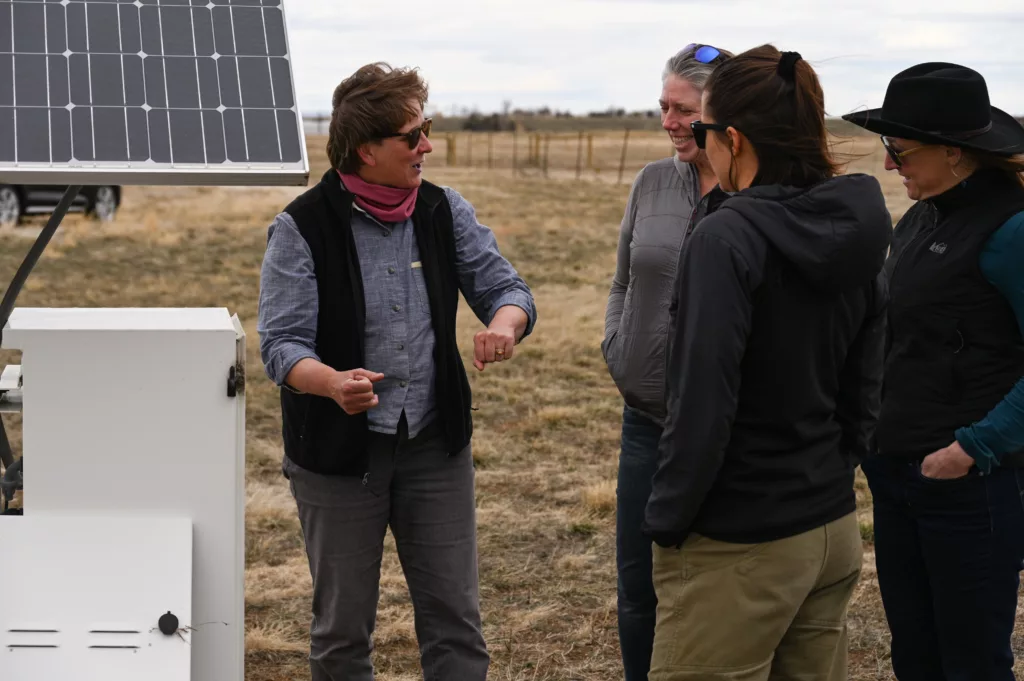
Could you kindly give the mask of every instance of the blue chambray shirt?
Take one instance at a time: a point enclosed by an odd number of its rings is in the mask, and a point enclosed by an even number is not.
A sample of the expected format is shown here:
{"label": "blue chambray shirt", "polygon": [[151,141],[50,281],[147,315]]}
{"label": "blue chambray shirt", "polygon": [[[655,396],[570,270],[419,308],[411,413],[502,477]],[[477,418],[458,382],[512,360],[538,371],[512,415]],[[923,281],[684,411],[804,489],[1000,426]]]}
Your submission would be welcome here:
{"label": "blue chambray shirt", "polygon": [[[395,434],[401,414],[405,410],[410,438],[416,435],[436,417],[434,385],[436,371],[433,355],[435,342],[425,283],[412,221],[391,224],[381,222],[356,207],[353,213],[352,229],[362,275],[366,310],[365,331],[365,369],[385,374],[385,378],[374,386],[380,404],[367,412],[370,430],[388,434]],[[257,330],[260,337],[260,350],[267,375],[279,386],[297,362],[306,357],[320,360],[315,351],[318,298],[312,255],[290,214],[279,214],[269,227],[267,248],[262,267]],[[452,211],[456,249],[456,267],[462,293],[480,321],[488,325],[498,309],[508,304],[522,308],[528,315],[527,335],[536,322],[536,309],[531,290],[499,251],[492,231],[478,222],[474,209],[456,190],[444,187]]]}

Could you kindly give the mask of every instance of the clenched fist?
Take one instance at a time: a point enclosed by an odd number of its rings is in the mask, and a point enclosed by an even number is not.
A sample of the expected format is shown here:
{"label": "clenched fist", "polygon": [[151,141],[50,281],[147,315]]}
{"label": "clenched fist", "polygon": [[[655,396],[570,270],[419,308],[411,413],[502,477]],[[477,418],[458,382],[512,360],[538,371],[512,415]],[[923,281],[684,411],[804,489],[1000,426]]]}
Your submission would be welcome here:
{"label": "clenched fist", "polygon": [[359,368],[353,370],[337,372],[328,383],[329,394],[348,415],[355,415],[365,412],[377,406],[380,398],[373,391],[374,384],[384,378],[384,374]]}
{"label": "clenched fist", "polygon": [[475,334],[474,341],[474,365],[477,370],[483,371],[486,364],[508,360],[512,357],[516,344],[516,333],[514,327],[498,326],[492,326]]}

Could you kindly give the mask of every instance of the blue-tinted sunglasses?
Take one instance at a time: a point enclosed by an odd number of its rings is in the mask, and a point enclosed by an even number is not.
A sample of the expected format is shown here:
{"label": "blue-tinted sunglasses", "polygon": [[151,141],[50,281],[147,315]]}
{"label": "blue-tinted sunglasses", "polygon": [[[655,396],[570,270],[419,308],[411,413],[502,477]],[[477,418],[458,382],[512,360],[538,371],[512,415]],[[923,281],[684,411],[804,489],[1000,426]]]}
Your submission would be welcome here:
{"label": "blue-tinted sunglasses", "polygon": [[707,45],[699,45],[695,43],[691,43],[684,48],[684,52],[696,48],[693,56],[698,61],[705,64],[711,64],[717,59],[723,56],[721,52],[715,47]]}

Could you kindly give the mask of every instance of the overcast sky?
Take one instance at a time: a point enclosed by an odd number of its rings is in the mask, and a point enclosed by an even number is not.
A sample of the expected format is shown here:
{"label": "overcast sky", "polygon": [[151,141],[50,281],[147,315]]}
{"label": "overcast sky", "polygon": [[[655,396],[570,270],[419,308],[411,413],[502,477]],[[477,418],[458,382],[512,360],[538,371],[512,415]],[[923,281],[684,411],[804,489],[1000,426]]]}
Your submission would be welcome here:
{"label": "overcast sky", "polygon": [[691,42],[708,43],[737,52],[769,41],[784,50],[797,50],[816,68],[823,83],[828,113],[837,116],[858,108],[880,105],[889,79],[903,68],[923,61],[949,61],[973,67],[986,76],[993,104],[1015,114],[1024,114],[1024,3],[1020,0],[701,0],[389,0],[284,0],[299,103],[304,115],[329,111],[331,91],[341,79],[365,63],[381,60],[397,65],[419,67],[430,86],[430,108],[447,113],[462,107],[496,112],[507,99],[515,107],[531,108],[544,106],[581,113],[609,108],[648,109],[657,107],[662,66],[670,55]]}

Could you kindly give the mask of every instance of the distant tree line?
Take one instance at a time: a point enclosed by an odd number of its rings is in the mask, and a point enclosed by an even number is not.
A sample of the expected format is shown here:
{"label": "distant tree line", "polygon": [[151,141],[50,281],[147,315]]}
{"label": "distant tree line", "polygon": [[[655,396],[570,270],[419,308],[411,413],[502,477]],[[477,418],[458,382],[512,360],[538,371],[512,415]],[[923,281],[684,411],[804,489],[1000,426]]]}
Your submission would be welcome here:
{"label": "distant tree line", "polygon": [[[529,122],[538,119],[556,119],[569,120],[578,118],[601,119],[658,119],[661,113],[656,110],[634,111],[628,113],[626,109],[612,107],[603,111],[593,111],[579,117],[568,111],[560,111],[546,106],[535,109],[512,108],[507,106],[502,113],[485,114],[477,111],[465,112],[460,117],[462,130],[484,132],[498,132],[515,130],[517,121],[524,122],[530,128]],[[441,114],[434,118],[445,118]]]}
{"label": "distant tree line", "polygon": [[[507,105],[502,113],[485,114],[475,111],[460,116],[462,130],[470,131],[493,132],[511,131],[515,129],[517,121],[525,122],[528,128],[534,127],[527,122],[537,119],[571,119],[578,118],[601,119],[659,119],[660,113],[657,109],[631,111],[621,108],[610,107],[602,111],[592,111],[582,116],[576,116],[569,111],[560,111],[546,106],[535,109],[512,108]],[[1024,125],[1024,116],[1018,118]]]}

